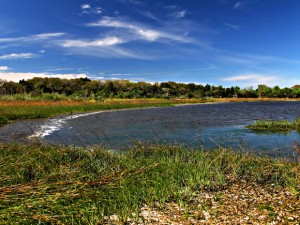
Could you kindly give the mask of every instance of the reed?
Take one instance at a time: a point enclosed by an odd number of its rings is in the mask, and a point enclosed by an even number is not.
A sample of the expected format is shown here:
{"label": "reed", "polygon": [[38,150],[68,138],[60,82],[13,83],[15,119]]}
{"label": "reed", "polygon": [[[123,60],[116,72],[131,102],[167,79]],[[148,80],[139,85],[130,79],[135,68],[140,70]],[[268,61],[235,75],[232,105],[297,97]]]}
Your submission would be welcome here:
{"label": "reed", "polygon": [[236,179],[245,179],[251,182],[257,182],[268,185],[270,184],[281,187],[287,187],[293,190],[295,194],[299,195],[300,179],[300,164],[234,152],[229,149],[219,149],[208,151],[204,149],[194,150],[178,146],[147,144],[137,144],[121,152],[112,152],[101,147],[95,146],[91,149],[86,148],[39,145],[0,144],[0,223],[11,224],[102,224],[104,216],[117,215],[124,223],[129,216],[134,220],[142,204],[153,205],[162,205],[167,202],[175,202],[188,205],[195,192],[206,190],[214,191],[222,189],[228,181],[228,177]]}

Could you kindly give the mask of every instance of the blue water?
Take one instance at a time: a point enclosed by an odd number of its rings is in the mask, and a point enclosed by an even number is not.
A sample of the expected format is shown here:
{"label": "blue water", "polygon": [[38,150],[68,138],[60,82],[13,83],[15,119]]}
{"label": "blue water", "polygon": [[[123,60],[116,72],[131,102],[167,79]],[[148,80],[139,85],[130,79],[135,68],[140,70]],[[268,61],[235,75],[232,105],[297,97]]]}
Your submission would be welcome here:
{"label": "blue water", "polygon": [[293,121],[300,116],[300,101],[294,101],[292,102],[278,102],[232,103],[204,104],[159,108],[151,108],[135,110],[125,110],[100,113],[68,120],[61,128],[50,135],[43,138],[44,141],[57,144],[87,146],[98,144],[103,145],[108,148],[119,149],[132,145],[134,142],[139,141],[145,142],[150,141],[159,143],[180,144],[195,148],[204,147],[212,148],[217,146],[222,147],[230,147],[275,155],[289,155],[294,153],[295,142],[300,142],[300,135],[296,132],[291,132],[287,134],[255,133],[244,126],[251,124],[260,119],[267,120],[288,120]]}

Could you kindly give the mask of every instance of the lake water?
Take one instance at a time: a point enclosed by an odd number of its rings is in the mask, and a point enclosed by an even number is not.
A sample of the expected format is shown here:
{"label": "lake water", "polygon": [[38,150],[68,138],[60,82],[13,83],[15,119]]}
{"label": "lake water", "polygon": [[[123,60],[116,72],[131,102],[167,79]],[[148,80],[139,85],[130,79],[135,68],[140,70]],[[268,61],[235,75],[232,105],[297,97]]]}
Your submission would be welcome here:
{"label": "lake water", "polygon": [[254,123],[257,120],[288,120],[293,121],[300,116],[300,101],[292,101],[290,102],[268,102],[234,103],[202,104],[160,108],[149,108],[145,109],[113,111],[73,116],[43,121],[38,127],[35,123],[33,130],[36,136],[40,136],[44,141],[57,144],[69,145],[88,146],[96,144],[100,144],[112,149],[121,149],[132,144],[134,141],[141,141],[145,142],[150,141],[161,143],[180,143],[192,148],[206,147],[211,148],[219,146],[233,147],[237,149],[245,149],[269,154],[282,156],[294,154],[295,142],[300,142],[300,135],[296,132],[291,132],[287,134],[255,133],[244,126]]}
{"label": "lake water", "polygon": [[44,137],[44,140],[54,143],[69,145],[85,145],[102,144],[107,147],[117,149],[130,145],[135,141],[154,141],[160,143],[178,143],[183,144],[189,147],[208,147],[223,146],[242,147],[259,151],[268,151],[274,154],[283,154],[294,147],[296,141],[300,141],[298,132],[292,132],[287,135],[283,134],[256,133],[244,127],[260,119],[275,120],[288,120],[293,121],[300,116],[300,102],[258,102],[256,103],[232,103],[204,104],[159,108],[153,108],[107,112],[89,115],[68,120],[59,130],[55,131],[50,135]]}

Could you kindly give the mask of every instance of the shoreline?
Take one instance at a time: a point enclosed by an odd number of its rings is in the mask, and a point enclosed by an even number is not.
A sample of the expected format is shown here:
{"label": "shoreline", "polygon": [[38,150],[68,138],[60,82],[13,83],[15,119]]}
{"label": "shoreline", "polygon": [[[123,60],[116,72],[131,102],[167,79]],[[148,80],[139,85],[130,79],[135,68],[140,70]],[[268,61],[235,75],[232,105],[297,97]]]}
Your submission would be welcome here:
{"label": "shoreline", "polygon": [[[142,105],[139,107],[130,107],[135,105],[134,104],[130,105],[130,103],[123,108],[107,109],[103,109],[95,110],[84,112],[85,111],[71,112],[60,114],[42,119],[42,122],[40,123],[39,119],[28,119],[16,120],[11,123],[4,126],[0,127],[0,131],[8,127],[21,124],[18,128],[24,123],[26,128],[23,128],[24,134],[21,133],[22,129],[18,131],[9,137],[6,138],[11,140],[9,141],[14,141],[14,137],[21,137],[21,142],[26,142],[26,140],[29,142],[35,140],[40,140],[44,137],[50,135],[54,132],[61,129],[65,123],[69,120],[87,116],[101,113],[118,111],[137,110],[156,108],[175,107],[180,107],[196,105],[217,104],[227,103],[258,102],[270,102],[270,99],[224,99],[219,99],[215,100],[211,101],[188,103],[164,102],[165,105],[152,105],[148,106],[146,105]],[[271,102],[281,102],[300,101],[300,99],[284,99],[286,100],[278,99],[272,99]],[[113,99],[112,102],[120,104],[128,100],[119,100]],[[37,120],[37,126],[25,124],[30,121],[33,125]],[[6,137],[2,138],[3,141]]]}

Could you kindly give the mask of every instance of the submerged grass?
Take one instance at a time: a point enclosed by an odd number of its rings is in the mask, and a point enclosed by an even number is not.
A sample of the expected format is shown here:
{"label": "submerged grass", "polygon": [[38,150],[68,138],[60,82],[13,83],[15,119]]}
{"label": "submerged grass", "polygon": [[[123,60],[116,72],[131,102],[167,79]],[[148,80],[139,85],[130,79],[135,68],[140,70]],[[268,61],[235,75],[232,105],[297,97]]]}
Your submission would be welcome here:
{"label": "submerged grass", "polygon": [[120,153],[112,152],[97,146],[91,149],[85,148],[44,145],[34,145],[0,144],[0,223],[45,224],[49,223],[64,224],[102,224],[103,217],[115,214],[124,222],[129,216],[134,220],[142,204],[153,205],[158,203],[175,202],[182,204],[188,204],[194,192],[204,190],[216,191],[222,189],[229,177],[267,184],[274,184],[281,187],[288,187],[298,196],[300,189],[300,168],[299,164],[234,152],[230,150],[219,149],[210,151],[186,149],[179,146],[174,146],[146,144],[136,145]]}

